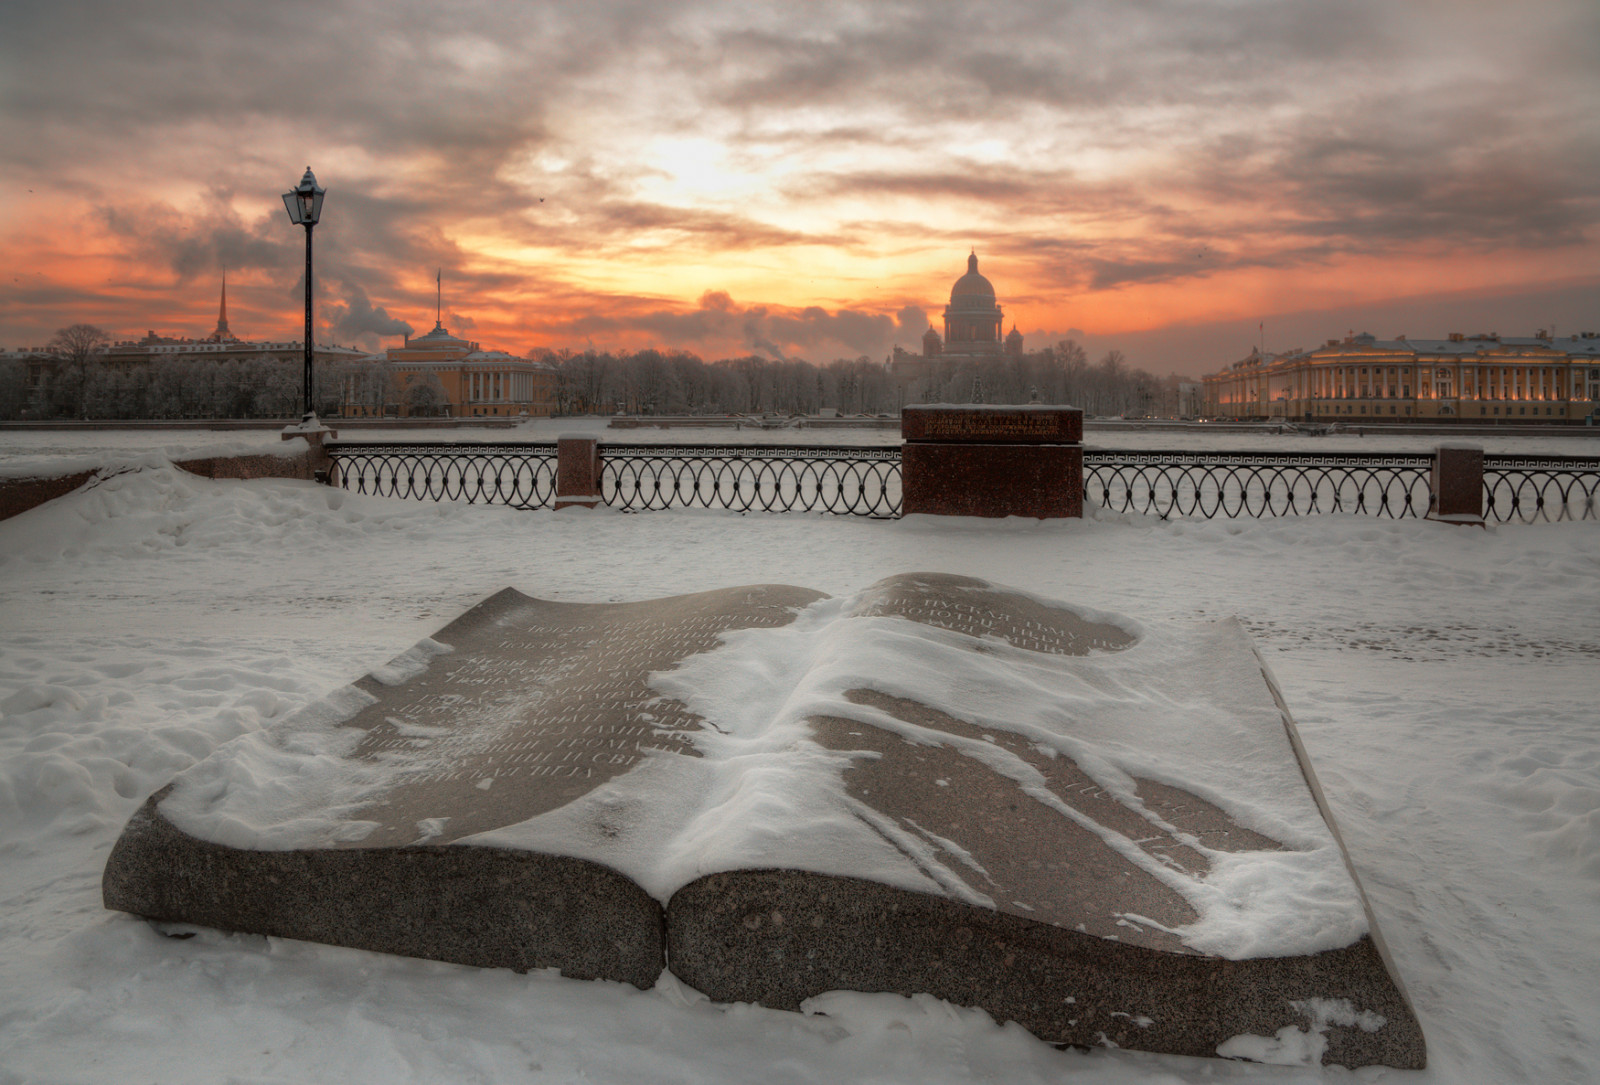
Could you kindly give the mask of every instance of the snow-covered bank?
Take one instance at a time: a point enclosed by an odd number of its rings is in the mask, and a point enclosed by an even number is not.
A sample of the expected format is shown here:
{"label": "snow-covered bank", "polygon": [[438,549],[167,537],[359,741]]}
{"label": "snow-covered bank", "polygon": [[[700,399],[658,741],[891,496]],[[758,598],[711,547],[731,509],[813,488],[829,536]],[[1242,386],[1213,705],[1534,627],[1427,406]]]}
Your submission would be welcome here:
{"label": "snow-covered bank", "polygon": [[[1420,434],[1335,434],[1323,436],[1189,429],[1144,429],[1135,423],[1089,424],[1083,442],[1090,448],[1212,451],[1221,450],[1304,452],[1428,452],[1444,441],[1461,439],[1480,444],[1489,452],[1558,455],[1600,455],[1600,428],[1546,436],[1465,435],[1460,438]],[[734,428],[730,426],[611,429],[608,416],[528,420],[513,427],[407,428],[346,428],[339,439],[355,442],[552,442],[562,435],[580,434],[613,444],[729,444],[833,445],[865,447],[897,446],[901,441],[898,428]],[[68,430],[0,429],[0,478],[28,474],[64,474],[154,453],[174,459],[271,451],[282,442],[278,431],[118,429]]]}
{"label": "snow-covered bank", "polygon": [[[127,474],[0,524],[0,1081],[215,1080],[376,1081],[889,1081],[1282,1082],[1345,1079],[1432,1082],[1588,1082],[1600,1060],[1600,943],[1600,755],[1594,746],[1600,625],[1592,587],[1600,573],[1600,527],[1588,523],[1468,529],[1337,516],[1263,522],[1171,524],[1105,517],[1087,522],[871,521],[796,515],[558,513],[387,502],[286,480],[219,484],[160,467]],[[219,743],[289,712],[394,655],[507,584],[534,596],[587,601],[638,599],[741,583],[784,581],[843,596],[908,569],[968,573],[1145,620],[1242,616],[1284,688],[1429,1039],[1431,1068],[1421,1074],[1266,1067],[1115,1052],[1058,1052],[970,1011],[888,996],[830,995],[812,1016],[707,1004],[668,980],[657,991],[471,969],[207,931],[179,941],[99,906],[99,871],[122,822],[147,793]]]}

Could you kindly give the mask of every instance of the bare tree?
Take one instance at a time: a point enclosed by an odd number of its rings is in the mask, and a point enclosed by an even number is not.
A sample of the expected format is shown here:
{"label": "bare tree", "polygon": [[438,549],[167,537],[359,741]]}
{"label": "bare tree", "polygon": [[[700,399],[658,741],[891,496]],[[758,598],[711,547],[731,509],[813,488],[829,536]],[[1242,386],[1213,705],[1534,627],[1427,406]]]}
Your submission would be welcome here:
{"label": "bare tree", "polygon": [[45,348],[55,359],[83,365],[94,355],[102,352],[110,341],[110,336],[103,330],[91,324],[79,323],[58,330]]}
{"label": "bare tree", "polygon": [[89,363],[110,341],[109,335],[97,326],[79,323],[58,330],[45,347],[53,359],[49,406],[52,413],[81,418],[83,412],[84,395]]}

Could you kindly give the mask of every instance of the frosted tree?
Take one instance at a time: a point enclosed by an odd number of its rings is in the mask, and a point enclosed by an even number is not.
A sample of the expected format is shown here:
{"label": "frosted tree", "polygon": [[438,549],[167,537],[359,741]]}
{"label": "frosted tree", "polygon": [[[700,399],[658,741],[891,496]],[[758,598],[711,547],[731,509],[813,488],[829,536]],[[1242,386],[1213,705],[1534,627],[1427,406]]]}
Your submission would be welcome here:
{"label": "frosted tree", "polygon": [[20,418],[29,401],[29,390],[27,384],[27,366],[21,361],[10,359],[0,359],[0,417],[7,420]]}

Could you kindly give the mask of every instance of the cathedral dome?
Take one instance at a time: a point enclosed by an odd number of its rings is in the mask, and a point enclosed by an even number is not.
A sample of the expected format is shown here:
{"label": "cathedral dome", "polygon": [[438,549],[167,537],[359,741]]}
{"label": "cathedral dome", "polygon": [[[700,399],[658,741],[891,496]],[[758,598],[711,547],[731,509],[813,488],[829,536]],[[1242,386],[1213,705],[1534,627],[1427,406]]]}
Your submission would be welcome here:
{"label": "cathedral dome", "polygon": [[978,271],[978,259],[974,250],[968,257],[967,271],[952,287],[950,301],[944,312],[945,335],[941,354],[962,357],[999,356],[1002,351],[1002,310],[998,303],[993,284]]}
{"label": "cathedral dome", "polygon": [[988,279],[978,272],[978,259],[974,253],[968,257],[968,271],[956,281],[951,290],[950,305],[967,309],[975,304],[987,309],[993,306],[996,296],[994,288]]}

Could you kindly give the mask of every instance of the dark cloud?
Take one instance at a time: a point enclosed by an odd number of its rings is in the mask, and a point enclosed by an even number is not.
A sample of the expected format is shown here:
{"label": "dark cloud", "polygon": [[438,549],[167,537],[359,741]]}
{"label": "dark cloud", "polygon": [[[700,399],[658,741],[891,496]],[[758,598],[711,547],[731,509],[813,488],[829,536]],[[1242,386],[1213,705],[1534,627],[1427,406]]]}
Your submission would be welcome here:
{"label": "dark cloud", "polygon": [[916,340],[931,326],[925,310],[916,306],[907,306],[900,309],[895,315],[896,332],[899,337]]}
{"label": "dark cloud", "polygon": [[334,305],[327,319],[336,341],[359,341],[373,349],[377,348],[379,338],[410,335],[414,330],[411,324],[391,317],[383,306],[374,306],[360,286],[349,284],[344,287],[342,300]]}
{"label": "dark cloud", "polygon": [[637,241],[642,235],[650,237],[658,247],[688,244],[712,251],[775,247],[823,242],[833,239],[767,225],[737,214],[687,209],[668,205],[639,202],[608,201],[583,214],[574,228],[562,231],[576,241],[581,239],[593,244]]}
{"label": "dark cloud", "polygon": [[619,342],[647,343],[693,350],[715,358],[760,351],[780,360],[801,357],[818,362],[840,357],[877,356],[886,353],[901,325],[888,314],[845,308],[830,310],[815,306],[796,309],[775,306],[738,304],[726,291],[706,291],[694,307],[666,307],[646,299],[612,298],[603,312],[541,322],[540,330],[548,337],[598,342],[602,345]]}
{"label": "dark cloud", "polygon": [[[780,266],[807,245],[858,257],[978,247],[1009,263],[1013,303],[1047,305],[1085,292],[1200,284],[1259,267],[1292,275],[1344,257],[1431,254],[1443,261],[1506,251],[1545,252],[1596,244],[1600,226],[1600,6],[1589,0],[1526,3],[1257,0],[1222,7],[1183,0],[1014,0],[746,8],[719,3],[594,0],[581,6],[460,0],[447,6],[355,0],[221,5],[204,0],[12,0],[0,16],[0,179],[14,191],[35,187],[87,209],[118,260],[115,289],[80,284],[60,310],[30,316],[24,304],[0,305],[0,330],[11,337],[166,296],[169,311],[200,320],[202,284],[226,265],[240,272],[242,308],[261,285],[263,323],[298,276],[302,242],[276,201],[309,161],[331,193],[318,241],[318,272],[351,336],[427,322],[434,267],[445,265],[451,299],[465,315],[514,310],[530,326],[594,334],[625,310],[631,333],[692,336],[696,330],[770,354],[877,352],[927,316],[888,315],[908,298],[804,308],[626,303],[516,252],[563,253],[596,261]],[[715,200],[676,196],[649,155],[652,140],[698,135],[737,147],[735,168],[781,167],[758,195]],[[15,252],[23,225],[0,231]]]}
{"label": "dark cloud", "polygon": [[224,266],[239,270],[276,270],[294,266],[294,257],[303,241],[289,229],[275,229],[263,214],[249,222],[232,208],[225,193],[213,192],[200,210],[181,211],[166,202],[100,206],[95,213],[111,236],[121,243],[128,258],[145,269],[161,268],[183,282],[196,276],[216,276]]}

